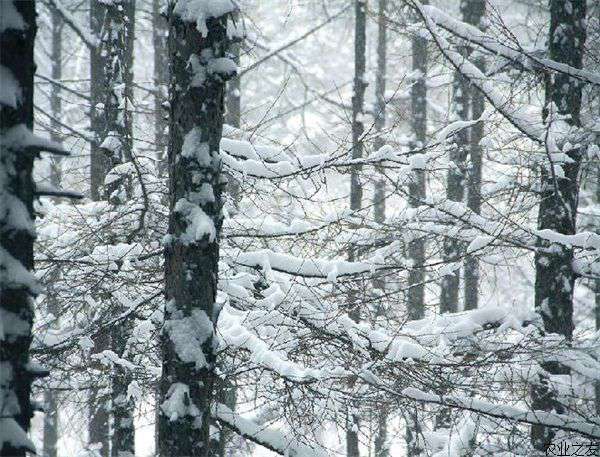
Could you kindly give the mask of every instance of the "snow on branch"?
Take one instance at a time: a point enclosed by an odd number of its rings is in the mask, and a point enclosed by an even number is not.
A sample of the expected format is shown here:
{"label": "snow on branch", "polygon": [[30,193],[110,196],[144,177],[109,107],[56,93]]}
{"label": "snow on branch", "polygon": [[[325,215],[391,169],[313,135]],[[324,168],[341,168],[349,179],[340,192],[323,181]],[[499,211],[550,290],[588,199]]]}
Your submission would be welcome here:
{"label": "snow on branch", "polygon": [[513,108],[511,112],[508,108],[509,101],[495,88],[493,84],[485,74],[464,56],[452,48],[446,39],[439,33],[435,22],[427,13],[423,6],[416,2],[414,2],[415,7],[424,21],[426,27],[436,43],[440,51],[455,68],[459,72],[483,94],[497,111],[503,115],[512,125],[524,134],[531,140],[540,144],[544,144],[543,130],[543,126],[538,122],[533,119],[519,108]]}
{"label": "snow on branch", "polygon": [[541,425],[553,428],[576,433],[592,439],[600,439],[600,423],[567,415],[537,410],[527,410],[508,405],[499,405],[471,397],[453,396],[443,396],[424,392],[412,387],[401,390],[400,396],[419,402],[437,404],[469,411],[490,417],[533,425]]}
{"label": "snow on branch", "polygon": [[431,20],[444,29],[456,36],[491,52],[507,59],[527,69],[535,69],[550,70],[555,72],[567,74],[572,77],[594,85],[600,85],[600,75],[595,73],[572,67],[566,64],[549,59],[540,57],[523,49],[513,49],[499,42],[476,27],[461,21],[453,17],[433,6],[415,4],[420,10],[428,16]]}
{"label": "snow on branch", "polygon": [[212,409],[212,416],[223,425],[249,440],[281,455],[292,457],[326,457],[327,453],[322,449],[313,447],[300,443],[295,439],[287,434],[279,430],[269,429],[262,427],[250,420],[245,418],[234,412],[226,406],[221,404],[215,404]]}

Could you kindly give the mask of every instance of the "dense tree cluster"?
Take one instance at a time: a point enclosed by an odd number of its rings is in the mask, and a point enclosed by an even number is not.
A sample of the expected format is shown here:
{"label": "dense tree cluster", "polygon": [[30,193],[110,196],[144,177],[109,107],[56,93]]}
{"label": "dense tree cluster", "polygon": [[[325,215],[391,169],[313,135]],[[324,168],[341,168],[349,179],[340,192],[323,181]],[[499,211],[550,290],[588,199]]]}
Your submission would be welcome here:
{"label": "dense tree cluster", "polygon": [[0,6],[0,456],[21,456],[36,449],[43,456],[289,456],[543,456],[555,445],[592,447],[600,438],[600,228],[599,66],[600,2],[580,0],[521,1],[517,0],[311,0],[301,3],[216,0],[4,0]]}

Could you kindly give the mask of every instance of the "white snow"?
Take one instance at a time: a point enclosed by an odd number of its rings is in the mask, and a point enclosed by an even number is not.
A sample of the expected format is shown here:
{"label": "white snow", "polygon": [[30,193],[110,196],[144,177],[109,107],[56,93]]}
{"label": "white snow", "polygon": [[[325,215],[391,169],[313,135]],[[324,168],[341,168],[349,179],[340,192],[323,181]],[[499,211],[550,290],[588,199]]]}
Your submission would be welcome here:
{"label": "white snow", "polygon": [[177,0],[173,12],[181,17],[182,20],[189,22],[195,22],[200,33],[206,37],[208,33],[206,21],[211,18],[217,18],[234,11],[236,7],[232,0]]}
{"label": "white snow", "polygon": [[[22,97],[22,90],[17,81],[10,70],[0,64],[0,104],[6,105],[16,109]],[[12,2],[0,2],[0,4],[8,4],[12,5]]]}

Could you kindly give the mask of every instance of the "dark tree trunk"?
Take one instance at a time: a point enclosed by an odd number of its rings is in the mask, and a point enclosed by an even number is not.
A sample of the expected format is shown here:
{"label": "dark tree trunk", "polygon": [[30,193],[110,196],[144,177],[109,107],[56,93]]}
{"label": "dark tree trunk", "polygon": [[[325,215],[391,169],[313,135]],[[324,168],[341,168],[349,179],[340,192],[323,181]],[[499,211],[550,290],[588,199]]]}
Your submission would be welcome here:
{"label": "dark tree trunk", "polygon": [[[366,61],[366,11],[367,3],[362,0],[355,0],[355,26],[354,59],[355,70],[354,77],[354,91],[352,99],[352,147],[351,158],[356,159],[363,157],[363,141],[364,125],[362,121],[365,92],[367,85],[365,81]],[[358,437],[359,417],[356,411],[348,411],[346,438],[346,457],[359,457],[359,441]],[[360,177],[361,167],[354,164],[351,169],[350,204],[350,209],[354,214],[362,209],[362,185]],[[360,321],[360,311],[357,306],[355,292],[351,292],[349,299],[349,317],[355,321]],[[348,249],[348,261],[357,261],[358,249],[351,243]]]}
{"label": "dark tree trunk", "polygon": [[[102,42],[108,57],[105,72],[105,122],[108,131],[99,148],[113,167],[133,160],[132,119],[133,79],[133,59],[135,12],[135,0],[115,0],[106,7],[106,17]],[[111,436],[111,457],[133,457],[135,452],[134,413],[135,405],[133,400],[128,394],[128,388],[132,378],[130,370],[116,363],[112,370],[112,378],[111,407],[113,428]],[[105,199],[115,205],[123,205],[130,196],[131,176],[117,173],[120,177],[104,188]],[[131,333],[132,321],[129,319],[113,327],[110,335],[112,350],[121,358],[127,358],[127,342]],[[118,314],[128,309],[117,309]]]}
{"label": "dark tree trunk", "polygon": [[30,396],[34,374],[30,371],[29,352],[32,339],[31,330],[34,316],[32,296],[36,293],[37,283],[30,272],[33,268],[34,216],[33,206],[34,186],[32,171],[35,154],[30,148],[26,149],[21,136],[32,135],[33,115],[34,41],[37,30],[35,1],[2,1],[0,5],[0,16],[13,19],[0,33],[0,64],[4,97],[0,101],[0,270],[8,270],[17,278],[12,281],[5,280],[6,275],[0,275],[0,326],[3,330],[0,336],[0,429],[7,430],[14,429],[9,441],[0,442],[0,456],[24,457],[27,450],[35,451],[27,436],[33,412]]}
{"label": "dark tree trunk", "polygon": [[[425,147],[427,140],[427,88],[426,84],[428,55],[427,40],[415,34],[411,37],[412,57],[412,68],[417,75],[410,92],[411,102],[411,131],[413,138],[410,147],[414,149]],[[408,277],[407,308],[408,320],[421,319],[424,315],[424,284],[425,276],[423,268],[425,261],[425,242],[423,238],[417,238],[410,241],[408,247],[408,255],[412,262]],[[421,455],[423,451],[420,436],[420,429],[419,420],[416,408],[413,410],[409,409],[405,414],[407,425],[406,435],[407,455],[413,457]],[[408,190],[409,194],[408,203],[413,208],[420,206],[426,197],[425,170],[414,170]]]}
{"label": "dark tree trunk", "polygon": [[159,165],[158,165],[161,176],[166,173],[167,165],[167,159],[166,154],[168,137],[167,132],[168,123],[165,103],[167,100],[167,86],[169,79],[168,71],[167,44],[167,22],[165,17],[161,13],[161,0],[152,0],[153,48],[154,46],[154,120],[156,153]]}
{"label": "dark tree trunk", "polygon": [[[211,406],[214,400],[215,369],[214,326],[218,318],[218,311],[215,305],[218,275],[219,244],[222,222],[222,196],[224,184],[219,148],[223,122],[225,82],[232,72],[215,71],[215,59],[224,59],[230,50],[230,41],[227,34],[227,22],[231,17],[231,13],[208,19],[203,33],[199,30],[195,21],[188,22],[178,15],[172,4],[169,16],[169,51],[171,74],[170,94],[169,163],[169,188],[170,210],[168,237],[165,247],[166,310],[162,338],[163,367],[161,383],[161,412],[159,428],[160,455],[164,457],[177,455],[208,457],[212,454],[209,431]],[[221,69],[231,69],[231,60],[219,60]]]}
{"label": "dark tree trunk", "polygon": [[[418,76],[411,88],[410,94],[411,100],[411,129],[414,140],[411,144],[411,148],[419,148],[425,146],[427,139],[427,89],[426,85],[428,52],[427,51],[427,40],[415,34],[411,39],[412,51],[412,67]],[[424,314],[424,274],[423,269],[425,250],[425,244],[423,238],[417,238],[409,243],[409,257],[412,261],[413,265],[409,272],[408,304],[407,309],[409,319],[421,319]],[[409,206],[418,207],[426,197],[425,175],[424,170],[415,170],[414,175],[409,185]]]}
{"label": "dark tree trunk", "polygon": [[[384,146],[383,135],[386,122],[386,102],[385,97],[387,52],[387,27],[386,20],[387,0],[379,0],[377,20],[378,24],[377,53],[377,66],[375,86],[375,93],[376,101],[374,109],[376,114],[375,121],[375,128],[377,136],[373,146],[376,151]],[[389,453],[387,445],[387,429],[388,411],[386,406],[382,406],[377,415],[376,434],[374,442],[375,457],[388,457]],[[384,177],[376,178],[373,201],[374,207],[374,221],[382,224],[385,220],[386,188]],[[374,283],[374,287],[381,290],[385,288],[384,279],[376,279]],[[376,311],[378,315],[384,314],[383,307]]]}
{"label": "dark tree trunk", "polygon": [[[480,122],[471,127],[469,149],[469,165],[467,181],[467,205],[474,213],[479,214],[481,209],[482,149],[480,143],[484,133],[484,123]],[[477,257],[469,256],[465,258],[464,273],[464,308],[468,310],[477,308],[479,295],[479,263]],[[464,21],[483,30],[482,20],[485,16],[485,0],[461,0],[461,10]],[[479,90],[471,90],[471,119],[477,119],[481,117],[485,108],[485,97]],[[475,60],[475,64],[480,70],[485,71],[485,63],[483,57],[479,56]]]}
{"label": "dark tree trunk", "polygon": [[[456,134],[456,143],[451,147],[446,193],[447,199],[454,202],[464,202],[466,169],[465,162],[469,144],[469,129],[463,129]],[[441,283],[440,308],[440,313],[454,312],[458,311],[460,280],[459,270],[444,276]],[[470,83],[460,72],[456,70],[453,83],[454,91],[454,110],[457,120],[469,120],[470,97]],[[443,261],[447,263],[460,261],[463,254],[464,247],[463,243],[450,236],[444,239],[443,252]],[[461,46],[461,54],[467,58],[470,50],[467,46]],[[461,2],[461,8],[464,18],[466,2]]]}
{"label": "dark tree trunk", "polygon": [[90,127],[93,137],[90,147],[90,193],[92,200],[97,201],[102,200],[104,179],[111,165],[99,147],[106,134],[107,129],[102,104],[106,87],[105,70],[108,64],[104,44],[101,40],[106,12],[106,5],[96,0],[90,0],[90,29],[93,35],[99,38],[99,46],[90,50]]}
{"label": "dark tree trunk", "polygon": [[[560,334],[570,341],[573,334],[573,292],[576,276],[572,266],[573,248],[539,238],[535,258],[536,273],[535,290],[535,308],[542,315],[544,332]],[[562,152],[568,155],[571,161],[561,165],[564,172],[564,178],[552,172],[550,162],[541,171],[541,196],[538,215],[538,229],[551,230],[566,235],[575,233],[579,188],[579,172],[583,154],[580,148],[567,149],[566,144]],[[586,0],[573,0],[569,9],[563,0],[550,0],[550,25],[548,39],[548,58],[581,69],[586,36]],[[550,129],[557,115],[573,127],[580,127],[582,83],[565,74],[557,73],[546,77],[546,100],[544,118]],[[557,399],[546,374],[542,374],[532,390],[533,409],[565,413],[565,408]],[[543,452],[552,441],[555,432],[546,426],[534,425],[531,430],[532,446]],[[568,374],[570,369],[557,362],[542,363],[542,368],[549,374]]]}

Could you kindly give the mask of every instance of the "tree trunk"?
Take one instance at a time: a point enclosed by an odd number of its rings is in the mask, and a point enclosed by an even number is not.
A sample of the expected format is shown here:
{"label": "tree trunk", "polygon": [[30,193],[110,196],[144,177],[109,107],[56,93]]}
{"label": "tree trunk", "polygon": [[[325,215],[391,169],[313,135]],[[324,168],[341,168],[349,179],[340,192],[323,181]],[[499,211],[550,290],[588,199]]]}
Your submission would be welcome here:
{"label": "tree trunk", "polygon": [[166,92],[169,78],[168,71],[167,46],[167,22],[165,18],[161,13],[161,0],[152,0],[152,16],[153,36],[154,58],[154,118],[155,140],[156,154],[158,162],[159,173],[162,177],[167,171],[167,159],[166,154],[168,137],[167,132],[168,125],[167,120],[165,104],[167,100]]}
{"label": "tree trunk", "polygon": [[[412,57],[412,69],[416,74],[416,78],[410,90],[411,104],[411,127],[413,139],[410,145],[411,149],[417,149],[425,146],[427,141],[427,88],[426,84],[428,55],[427,40],[415,34],[411,37]],[[412,320],[424,318],[424,284],[425,276],[423,268],[425,261],[425,242],[421,237],[410,241],[408,247],[408,253],[412,263],[408,278],[407,307],[408,319]],[[405,415],[407,423],[406,438],[408,456],[417,456],[422,454],[423,450],[420,438],[420,428],[417,415],[417,408],[413,410],[408,410]],[[422,204],[426,196],[425,170],[414,170],[412,179],[409,185],[409,206],[415,208]]]}
{"label": "tree trunk", "polygon": [[[555,333],[563,336],[569,342],[573,337],[573,292],[576,276],[572,266],[573,248],[539,238],[535,258],[536,273],[535,288],[535,307],[542,317],[545,333]],[[538,214],[538,229],[549,230],[568,235],[575,233],[579,188],[579,172],[583,153],[579,147],[572,147],[566,139],[558,139],[562,151],[572,160],[561,165],[564,176],[554,172],[549,162],[541,171],[541,196]],[[550,0],[550,24],[548,40],[548,58],[578,68],[582,68],[582,58],[586,35],[586,0],[573,0],[569,9],[563,0]],[[581,83],[565,74],[557,73],[547,76],[545,89],[546,95],[544,118],[550,130],[559,117],[570,126],[579,128],[582,90]],[[548,375],[542,373],[532,389],[532,403],[534,409],[564,413],[565,409],[550,386]],[[551,443],[555,433],[552,429],[535,424],[531,429],[532,446],[543,452]],[[557,362],[542,363],[542,367],[549,375],[568,374],[571,370]]]}
{"label": "tree trunk", "polygon": [[[352,99],[352,148],[351,157],[356,160],[363,157],[363,140],[364,126],[362,119],[364,108],[364,97],[367,84],[365,80],[366,62],[366,14],[367,2],[363,0],[355,0],[355,26],[354,59],[355,68],[354,79],[354,91]],[[358,437],[359,417],[356,411],[357,405],[353,405],[347,415],[346,444],[346,457],[359,457],[359,441]],[[361,167],[354,164],[351,168],[350,208],[353,213],[359,212],[362,207],[362,184],[360,180]],[[351,292],[349,299],[349,317],[358,323],[360,319],[360,312],[357,306],[355,292]],[[348,249],[348,261],[357,261],[358,254],[356,246],[351,243]]]}
{"label": "tree trunk", "polygon": [[[483,121],[471,126],[469,149],[469,167],[467,181],[467,205],[475,214],[480,214],[481,210],[482,149],[480,145],[484,132],[484,126]],[[478,308],[479,286],[479,262],[475,256],[466,256],[464,270],[464,307],[467,310]],[[485,15],[485,0],[461,0],[461,10],[464,21],[483,30],[482,20]],[[471,89],[471,119],[477,119],[481,117],[485,108],[485,96],[479,91]],[[480,70],[485,71],[485,63],[483,57],[478,56],[474,63]]]}
{"label": "tree trunk", "polygon": [[[35,1],[1,1],[0,14],[6,20],[0,33],[0,66],[3,89],[3,96],[0,100],[0,270],[10,271],[8,275],[0,275],[0,381],[0,428],[4,431],[13,430],[8,434],[2,433],[9,441],[0,441],[0,456],[25,457],[27,449],[34,452],[33,445],[27,436],[33,412],[30,396],[32,382],[35,375],[29,364],[29,354],[32,338],[31,331],[34,313],[32,297],[36,292],[38,286],[31,272],[33,268],[33,244],[35,235],[33,203],[35,186],[32,177],[33,162],[35,153],[25,147],[22,137],[32,136],[33,114],[34,42],[37,29],[35,6]],[[9,282],[11,275],[16,279]]]}
{"label": "tree trunk", "polygon": [[[446,196],[448,200],[455,202],[463,202],[465,190],[465,177],[466,173],[465,162],[469,144],[469,129],[462,129],[456,135],[456,141],[450,151],[450,160],[447,181]],[[458,269],[452,274],[448,274],[444,276],[441,283],[440,312],[445,313],[458,311],[458,306],[460,282],[460,273]],[[470,96],[470,85],[468,81],[460,72],[456,70],[453,83],[454,93],[454,110],[457,120],[469,120]],[[443,252],[443,262],[448,263],[460,261],[463,254],[463,243],[452,237],[448,237],[444,239]],[[470,49],[466,46],[462,46],[460,50],[462,55],[467,59]],[[461,9],[464,13],[465,3],[461,2]]]}
{"label": "tree trunk", "polygon": [[219,315],[215,305],[218,275],[219,245],[222,222],[222,197],[224,182],[219,151],[223,121],[225,80],[233,74],[233,61],[226,57],[231,49],[226,25],[232,11],[200,24],[181,15],[176,5],[171,4],[169,15],[169,55],[172,74],[170,88],[169,167],[169,188],[170,210],[168,235],[165,244],[165,267],[166,305],[162,341],[163,366],[161,382],[161,412],[159,428],[160,455],[164,457],[178,455],[207,457],[211,455],[209,428],[215,381],[214,327]]}
{"label": "tree trunk", "polygon": [[[375,107],[375,122],[376,138],[373,145],[376,151],[384,146],[383,136],[386,120],[386,110],[385,89],[386,85],[387,35],[386,16],[387,0],[379,0],[378,7],[377,72],[376,70],[375,93],[376,100]],[[375,457],[388,457],[389,453],[387,445],[387,428],[388,412],[387,407],[383,406],[377,413],[376,436],[374,441]],[[375,183],[373,202],[374,206],[374,220],[378,223],[385,223],[386,188],[384,179],[382,175]],[[374,287],[381,290],[385,289],[385,283],[381,278],[374,282]],[[377,311],[377,315],[383,314],[382,308]]]}
{"label": "tree trunk", "polygon": [[[63,23],[61,15],[55,8],[51,8],[52,37],[51,58],[51,76],[54,81],[60,81],[62,78],[62,33]],[[50,128],[51,128],[51,140],[57,143],[62,143],[62,137],[60,133],[61,128],[57,121],[61,116],[62,105],[60,95],[60,87],[53,83],[50,88],[50,107],[52,116]],[[50,162],[50,179],[51,183],[54,188],[60,188],[62,179],[61,172],[61,165],[60,156],[54,156]]]}
{"label": "tree trunk", "polygon": [[[132,117],[133,83],[133,56],[135,16],[135,0],[115,0],[107,6],[102,40],[107,57],[107,66],[105,70],[105,93],[104,109],[107,132],[100,146],[101,152],[113,167],[133,160]],[[129,369],[115,363],[112,370],[111,390],[111,407],[113,428],[111,436],[111,457],[133,457],[135,452],[134,412],[135,404],[128,391],[132,378]],[[104,198],[114,205],[124,205],[130,197],[131,177],[124,174],[109,185],[104,185]],[[110,342],[113,352],[122,358],[127,358],[127,345],[133,322],[129,319],[111,329]],[[122,308],[115,311],[122,313],[128,309]],[[115,237],[115,242],[123,241]]]}
{"label": "tree trunk", "polygon": [[[58,413],[57,394],[49,387],[44,393],[44,400],[45,410],[43,430],[43,457],[57,457],[58,427]],[[62,77],[62,36],[63,22],[60,13],[54,8],[50,8],[52,31],[51,56],[51,76],[54,81],[60,81]],[[62,143],[61,128],[57,121],[62,115],[61,111],[62,107],[60,89],[58,85],[52,84],[50,88],[50,106],[52,117],[50,126],[51,130],[50,135],[52,141],[58,144]],[[50,158],[50,181],[53,188],[61,188],[62,177],[60,156]],[[48,304],[48,312],[57,318],[58,308],[52,285],[60,276],[60,271],[57,269],[52,272],[47,296]]]}

